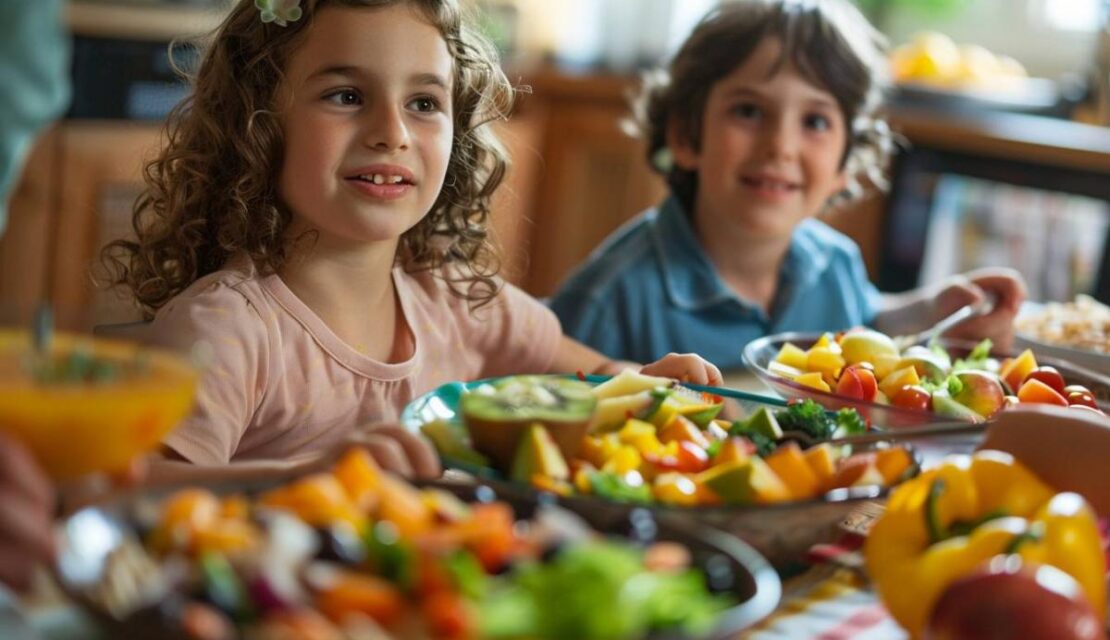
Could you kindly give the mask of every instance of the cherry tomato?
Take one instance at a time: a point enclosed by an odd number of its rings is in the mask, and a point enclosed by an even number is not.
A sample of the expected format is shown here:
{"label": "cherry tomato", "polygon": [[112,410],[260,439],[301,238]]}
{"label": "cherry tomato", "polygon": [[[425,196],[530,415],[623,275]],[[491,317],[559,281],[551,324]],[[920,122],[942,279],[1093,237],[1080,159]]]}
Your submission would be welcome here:
{"label": "cherry tomato", "polygon": [[1073,392],[1077,392],[1090,394],[1092,392],[1088,388],[1082,385],[1078,384],[1074,384],[1063,387],[1063,394],[1066,396]]}
{"label": "cherry tomato", "polygon": [[1093,396],[1090,392],[1072,391],[1066,395],[1069,406],[1085,406],[1090,408],[1099,409],[1098,405]]}
{"label": "cherry tomato", "polygon": [[931,394],[922,387],[917,385],[906,385],[897,391],[891,401],[892,405],[901,408],[922,411],[929,411],[931,407]]}
{"label": "cherry tomato", "polygon": [[1063,376],[1053,366],[1038,366],[1027,375],[1023,383],[1031,379],[1035,379],[1040,381],[1055,391],[1059,394],[1066,396],[1065,387],[1065,382]]}

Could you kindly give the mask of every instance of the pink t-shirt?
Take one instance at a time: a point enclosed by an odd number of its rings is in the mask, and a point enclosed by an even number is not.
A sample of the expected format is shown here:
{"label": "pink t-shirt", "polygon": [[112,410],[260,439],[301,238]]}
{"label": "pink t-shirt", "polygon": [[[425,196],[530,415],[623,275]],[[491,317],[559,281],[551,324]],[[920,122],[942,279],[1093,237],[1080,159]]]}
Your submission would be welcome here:
{"label": "pink t-shirt", "polygon": [[410,274],[397,267],[392,274],[404,316],[415,340],[413,357],[397,364],[372,360],[341,340],[275,275],[259,275],[248,259],[235,259],[222,270],[203,277],[160,309],[151,328],[157,342],[183,349],[207,341],[212,358],[200,385],[195,412],[165,439],[165,444],[191,462],[208,465],[248,459],[277,459],[296,454],[327,449],[345,439],[358,425],[396,420],[406,403],[446,382],[548,370],[563,332],[554,314],[534,298],[506,283],[492,303],[471,312],[466,301],[452,294],[432,270]]}

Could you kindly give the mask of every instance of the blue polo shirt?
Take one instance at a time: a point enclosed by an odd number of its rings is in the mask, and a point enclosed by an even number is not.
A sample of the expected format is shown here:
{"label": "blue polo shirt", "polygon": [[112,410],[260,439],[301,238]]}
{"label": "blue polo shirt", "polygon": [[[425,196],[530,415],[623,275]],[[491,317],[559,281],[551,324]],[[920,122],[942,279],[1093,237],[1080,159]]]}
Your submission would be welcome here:
{"label": "blue polo shirt", "polygon": [[562,286],[550,303],[563,325],[564,333],[616,359],[652,362],[671,352],[695,352],[725,370],[742,367],[742,347],[755,338],[786,331],[835,331],[871,322],[880,307],[880,293],[868,280],[858,247],[852,240],[818,220],[807,219],[796,227],[781,273],[771,315],[728,289],[705,254],[680,203],[673,196],[658,207],[646,211],[613,233]]}

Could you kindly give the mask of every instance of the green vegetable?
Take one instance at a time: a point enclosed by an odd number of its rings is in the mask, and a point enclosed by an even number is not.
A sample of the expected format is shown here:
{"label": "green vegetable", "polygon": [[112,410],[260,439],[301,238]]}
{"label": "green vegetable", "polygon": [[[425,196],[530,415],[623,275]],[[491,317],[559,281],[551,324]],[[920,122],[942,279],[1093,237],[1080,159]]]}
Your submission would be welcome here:
{"label": "green vegetable", "polygon": [[459,592],[471,600],[480,600],[487,594],[489,586],[489,578],[482,566],[471,552],[461,549],[444,559],[444,566]]}
{"label": "green vegetable", "polygon": [[255,612],[242,582],[226,558],[222,554],[215,552],[204,552],[199,559],[200,570],[206,595],[211,602],[238,622],[248,622],[254,618]]}
{"label": "green vegetable", "polygon": [[784,431],[792,430],[797,431],[802,431],[817,439],[825,439],[830,438],[836,424],[830,419],[828,414],[824,408],[812,400],[807,399],[800,402],[792,403],[785,409],[776,411],[775,415],[780,425]]}
{"label": "green vegetable", "polygon": [[367,561],[377,574],[406,590],[411,589],[415,582],[415,554],[409,546],[400,540],[396,527],[391,522],[379,521],[366,532]]}
{"label": "green vegetable", "polygon": [[981,370],[991,370],[988,361],[991,360],[990,353],[994,343],[989,339],[984,339],[975,346],[966,358],[956,360],[952,367],[954,372],[972,369]]}
{"label": "green vegetable", "polygon": [[857,410],[850,408],[841,408],[835,415],[835,422],[836,426],[833,432],[833,437],[841,437],[849,435],[864,433],[869,429],[867,425]]}
{"label": "green vegetable", "polygon": [[757,453],[760,457],[764,457],[773,452],[777,445],[775,441],[762,432],[755,431],[742,422],[738,421],[733,423],[729,431],[730,435],[742,437],[747,439],[755,445]]}
{"label": "green vegetable", "polygon": [[644,568],[641,554],[637,549],[616,542],[596,541],[568,548],[548,564],[522,564],[511,578],[512,583],[481,603],[482,634],[488,638],[533,637],[548,640],[580,639],[587,640],[612,640],[641,637],[650,631],[675,628],[691,633],[703,631],[728,604],[727,600],[708,594],[700,573],[693,570],[671,575],[653,573]]}
{"label": "green vegetable", "polygon": [[589,478],[592,492],[597,495],[612,500],[624,502],[642,502],[646,503],[652,501],[652,493],[650,487],[645,484],[634,485],[630,484],[620,475],[610,472],[597,471],[590,474]]}

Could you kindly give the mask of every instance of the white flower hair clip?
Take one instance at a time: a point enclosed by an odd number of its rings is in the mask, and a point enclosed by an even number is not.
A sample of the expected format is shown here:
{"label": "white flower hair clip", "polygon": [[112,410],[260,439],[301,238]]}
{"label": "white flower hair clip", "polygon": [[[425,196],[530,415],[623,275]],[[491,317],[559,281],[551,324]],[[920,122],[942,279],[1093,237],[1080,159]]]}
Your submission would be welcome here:
{"label": "white flower hair clip", "polygon": [[255,0],[255,6],[260,10],[262,23],[268,23],[273,22],[280,26],[285,27],[288,23],[298,21],[302,15],[302,10],[300,7],[300,0]]}

